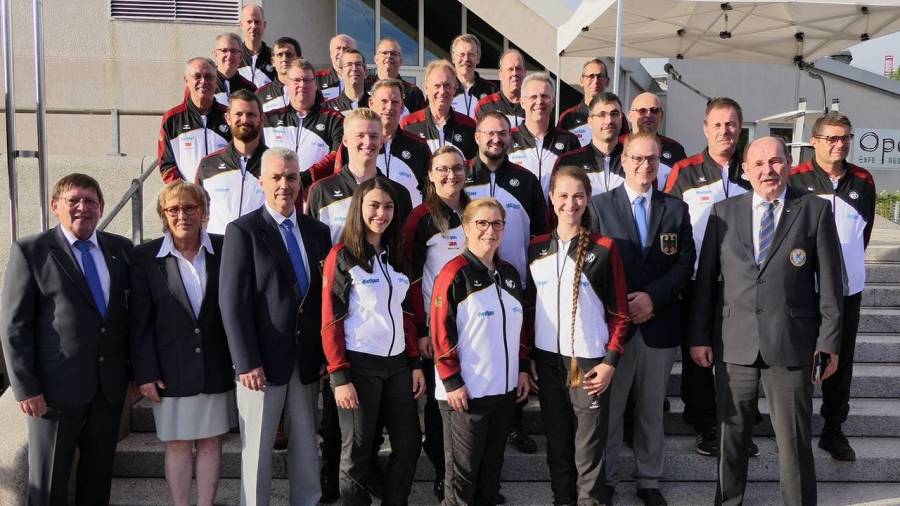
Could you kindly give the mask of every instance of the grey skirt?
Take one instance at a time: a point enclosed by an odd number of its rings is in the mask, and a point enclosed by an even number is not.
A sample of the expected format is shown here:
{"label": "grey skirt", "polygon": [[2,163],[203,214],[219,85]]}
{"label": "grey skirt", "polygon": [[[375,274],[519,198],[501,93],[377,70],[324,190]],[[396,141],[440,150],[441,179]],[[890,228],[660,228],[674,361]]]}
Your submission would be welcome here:
{"label": "grey skirt", "polygon": [[198,440],[224,434],[237,424],[235,389],[224,393],[214,394],[202,394],[186,397],[162,397],[160,403],[152,403],[153,411],[158,438],[163,442],[181,440]]}

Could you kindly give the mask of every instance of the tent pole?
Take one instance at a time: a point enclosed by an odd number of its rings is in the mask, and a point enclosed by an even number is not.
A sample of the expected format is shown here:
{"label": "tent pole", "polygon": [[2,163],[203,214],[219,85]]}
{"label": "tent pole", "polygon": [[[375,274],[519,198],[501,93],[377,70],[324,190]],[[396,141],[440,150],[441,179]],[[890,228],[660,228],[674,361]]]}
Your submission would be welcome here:
{"label": "tent pole", "polygon": [[613,71],[613,93],[618,94],[619,92],[619,87],[621,68],[620,61],[621,63],[622,30],[623,24],[624,4],[625,0],[617,0],[616,34],[615,37],[615,51]]}
{"label": "tent pole", "polygon": [[554,124],[558,123],[559,119],[560,110],[561,80],[560,76],[561,72],[561,60],[562,52],[558,52],[556,62],[556,73],[555,106],[555,117]]}

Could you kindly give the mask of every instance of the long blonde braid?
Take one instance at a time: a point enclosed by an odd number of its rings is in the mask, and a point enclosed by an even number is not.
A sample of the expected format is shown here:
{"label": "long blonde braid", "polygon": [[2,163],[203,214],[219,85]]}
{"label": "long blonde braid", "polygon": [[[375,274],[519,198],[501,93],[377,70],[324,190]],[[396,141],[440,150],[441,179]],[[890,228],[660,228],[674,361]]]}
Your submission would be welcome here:
{"label": "long blonde braid", "polygon": [[575,351],[575,332],[577,317],[577,313],[580,290],[582,272],[586,255],[590,241],[590,231],[583,225],[578,237],[578,242],[576,252],[576,261],[574,271],[572,309],[571,313],[570,334],[572,353],[568,383],[570,387],[575,388],[581,385],[583,378],[583,373],[578,366]]}

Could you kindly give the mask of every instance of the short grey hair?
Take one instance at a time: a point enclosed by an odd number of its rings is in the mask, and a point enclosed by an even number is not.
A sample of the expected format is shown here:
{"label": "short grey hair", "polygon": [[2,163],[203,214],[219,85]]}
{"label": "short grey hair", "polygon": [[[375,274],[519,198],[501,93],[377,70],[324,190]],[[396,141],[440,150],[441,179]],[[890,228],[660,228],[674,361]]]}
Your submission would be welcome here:
{"label": "short grey hair", "polygon": [[527,75],[523,81],[521,88],[524,89],[529,82],[533,81],[537,81],[542,82],[548,85],[551,91],[551,96],[555,98],[556,95],[555,84],[548,73],[544,72],[534,72]]}
{"label": "short grey hair", "polygon": [[289,148],[279,147],[271,147],[264,152],[261,159],[261,175],[266,173],[266,168],[275,160],[281,161],[285,163],[293,162],[299,164],[299,159],[297,153]]}
{"label": "short grey hair", "polygon": [[199,56],[191,58],[186,62],[184,74],[187,75],[190,69],[191,65],[196,62],[201,61],[205,63],[210,66],[213,70],[217,69],[216,62],[211,59],[207,57]]}

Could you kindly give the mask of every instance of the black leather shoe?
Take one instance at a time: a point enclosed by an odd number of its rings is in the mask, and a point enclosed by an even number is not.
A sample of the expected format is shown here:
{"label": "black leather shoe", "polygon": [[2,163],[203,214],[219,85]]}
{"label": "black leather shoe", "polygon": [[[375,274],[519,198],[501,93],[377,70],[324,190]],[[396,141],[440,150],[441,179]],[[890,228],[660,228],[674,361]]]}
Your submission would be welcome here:
{"label": "black leather shoe", "polygon": [[504,495],[503,494],[498,492],[494,500],[494,504],[497,505],[502,505],[506,503],[506,499]]}
{"label": "black leather shoe", "polygon": [[433,486],[433,492],[436,498],[442,503],[444,499],[444,479],[435,479]]}
{"label": "black leather shoe", "polygon": [[667,506],[667,503],[661,492],[658,488],[637,489],[637,496],[643,501],[646,506]]}
{"label": "black leather shoe", "polygon": [[719,451],[717,437],[715,429],[711,429],[707,431],[699,432],[695,434],[696,447],[696,452],[701,455],[708,456],[717,456]]}
{"label": "black leather shoe", "polygon": [[512,445],[521,452],[527,454],[535,454],[537,451],[537,445],[535,441],[523,431],[518,429],[512,429],[509,434],[507,443]]}
{"label": "black leather shoe", "polygon": [[818,446],[831,454],[832,458],[841,461],[851,462],[856,460],[855,452],[850,445],[848,440],[840,428],[830,428],[826,427],[823,430],[819,440]]}
{"label": "black leather shoe", "polygon": [[758,457],[759,455],[759,447],[751,440],[748,447],[748,453],[750,457]]}

